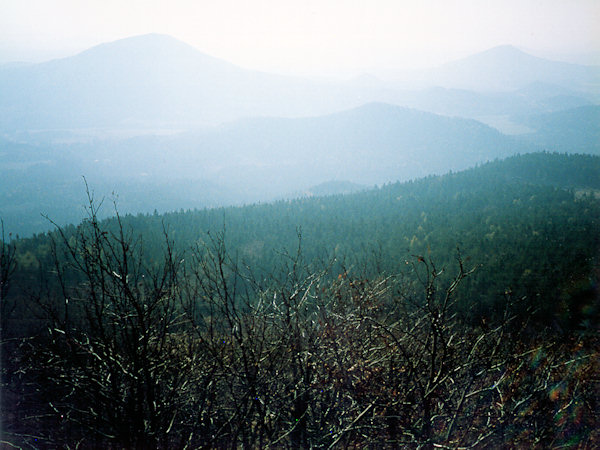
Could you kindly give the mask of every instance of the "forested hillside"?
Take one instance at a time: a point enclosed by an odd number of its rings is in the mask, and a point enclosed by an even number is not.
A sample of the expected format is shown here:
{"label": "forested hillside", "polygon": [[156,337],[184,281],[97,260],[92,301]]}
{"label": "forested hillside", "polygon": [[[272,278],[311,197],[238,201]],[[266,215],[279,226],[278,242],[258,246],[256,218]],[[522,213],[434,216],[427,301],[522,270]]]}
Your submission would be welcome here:
{"label": "forested hillside", "polygon": [[99,221],[98,215],[115,206],[90,195],[88,220],[24,240],[2,237],[3,418],[12,442],[32,447],[73,444],[134,447],[311,446],[323,447],[387,445],[415,447],[594,447],[600,444],[598,341],[600,230],[600,156],[534,153],[486,163],[468,170],[383,186],[349,194],[302,198],[249,206],[121,216]]}

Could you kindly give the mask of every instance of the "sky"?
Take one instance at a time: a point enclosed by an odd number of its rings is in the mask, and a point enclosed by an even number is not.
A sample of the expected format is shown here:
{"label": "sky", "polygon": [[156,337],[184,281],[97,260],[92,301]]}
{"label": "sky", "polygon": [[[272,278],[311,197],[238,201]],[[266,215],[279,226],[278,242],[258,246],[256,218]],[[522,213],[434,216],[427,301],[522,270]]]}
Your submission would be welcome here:
{"label": "sky", "polygon": [[0,62],[17,61],[39,61],[71,55],[97,44],[146,33],[164,33],[185,41],[207,54],[224,59],[247,68],[283,73],[326,75],[389,71],[433,66],[496,46],[510,44],[537,55],[579,62],[600,63],[600,0],[306,0],[300,1],[272,0],[0,0]]}

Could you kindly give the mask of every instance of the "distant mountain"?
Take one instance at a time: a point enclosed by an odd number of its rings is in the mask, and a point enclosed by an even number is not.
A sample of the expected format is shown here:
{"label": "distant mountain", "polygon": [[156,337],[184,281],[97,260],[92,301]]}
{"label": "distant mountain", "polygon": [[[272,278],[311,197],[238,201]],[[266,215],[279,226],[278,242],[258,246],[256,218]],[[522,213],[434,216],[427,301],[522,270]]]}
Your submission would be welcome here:
{"label": "distant mountain", "polygon": [[[121,167],[133,167],[158,177],[173,172],[185,177],[204,176],[220,184],[232,186],[247,193],[254,192],[259,199],[277,192],[292,192],[334,179],[370,185],[462,169],[479,162],[535,149],[532,145],[524,144],[474,120],[447,117],[382,103],[372,103],[357,108],[325,116],[292,119],[274,118],[245,119],[207,131],[159,138],[141,138],[120,143],[114,150],[114,155],[128,155],[129,160]],[[163,154],[167,148],[169,157],[165,159]],[[150,155],[156,155],[154,162]]]}
{"label": "distant mountain", "polygon": [[535,82],[515,91],[507,92],[479,92],[463,89],[435,87],[410,91],[400,91],[394,96],[390,96],[395,103],[426,111],[442,114],[473,118],[480,120],[488,116],[533,114],[567,109],[591,104],[591,100],[585,96],[565,88],[539,82]]}
{"label": "distant mountain", "polygon": [[600,156],[600,105],[589,105],[571,109],[519,118],[520,121],[536,131],[523,137],[549,150],[555,150],[594,154]]}
{"label": "distant mountain", "polygon": [[[490,116],[540,113],[584,105],[599,99],[600,73],[599,68],[548,61],[528,55],[512,47],[500,47],[444,66],[436,70],[412,74],[419,80],[420,90],[408,90],[366,74],[349,82],[315,81],[248,70],[205,54],[193,47],[166,35],[149,34],[99,45],[74,56],[37,64],[0,66],[0,131],[13,136],[22,131],[59,130],[63,132],[87,129],[94,133],[118,129],[141,135],[150,130],[187,130],[249,117],[302,117],[322,115],[353,108],[369,102],[390,103],[443,114],[481,119]],[[542,97],[540,86],[556,86],[558,90],[546,89]],[[538,88],[531,92],[526,88],[538,82]]]}
{"label": "distant mountain", "polygon": [[[535,150],[535,145],[518,141],[474,120],[447,117],[382,103],[371,103],[361,107],[329,115],[295,119],[269,118],[246,119],[197,132],[165,136],[143,136],[129,139],[35,147],[6,143],[0,145],[10,157],[11,164],[0,166],[0,217],[4,215],[6,223],[44,223],[38,214],[65,210],[82,212],[84,175],[100,196],[116,192],[125,212],[135,212],[209,206],[271,200],[293,192],[307,192],[313,187],[332,180],[344,180],[363,185],[372,185],[463,169],[492,159]],[[326,193],[322,187],[316,194]]]}
{"label": "distant mountain", "polygon": [[508,91],[520,89],[537,82],[565,87],[578,91],[600,93],[600,66],[586,66],[547,60],[530,55],[512,46],[499,46],[454,62],[448,63],[434,70],[420,73],[423,84],[432,84],[445,87],[483,91]]}
{"label": "distant mountain", "polygon": [[362,100],[325,83],[313,83],[297,78],[272,75],[243,69],[224,61],[206,55],[194,48],[169,36],[150,34],[99,45],[72,57],[20,67],[0,68],[0,129],[91,128],[116,127],[126,128],[172,127],[187,127],[226,121],[241,117],[263,115],[280,115],[289,116],[330,112],[332,107],[357,106]]}
{"label": "distant mountain", "polygon": [[[591,97],[587,98],[580,93],[568,88],[556,85],[540,82],[534,82],[514,92],[515,97],[526,98],[530,104],[529,112],[532,113],[536,111],[540,113],[547,112],[553,112],[585,106],[592,105]],[[521,111],[525,110],[524,107]]]}

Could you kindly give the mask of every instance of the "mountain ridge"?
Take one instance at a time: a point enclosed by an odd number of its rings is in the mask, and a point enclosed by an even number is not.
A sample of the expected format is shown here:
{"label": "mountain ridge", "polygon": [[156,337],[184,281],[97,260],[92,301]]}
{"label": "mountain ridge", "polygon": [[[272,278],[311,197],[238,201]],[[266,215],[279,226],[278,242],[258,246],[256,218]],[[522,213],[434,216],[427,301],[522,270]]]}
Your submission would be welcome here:
{"label": "mountain ridge", "polygon": [[600,66],[587,66],[564,62],[550,60],[534,56],[511,45],[504,45],[492,48],[443,65],[435,72],[429,81],[438,83],[442,86],[463,88],[467,86],[474,87],[478,90],[508,91],[522,88],[531,83],[540,82],[574,88],[583,91],[593,91],[597,93],[600,86]]}
{"label": "mountain ridge", "polygon": [[[13,67],[0,66],[0,130],[7,132],[18,130],[102,128],[190,129],[201,126],[223,123],[245,117],[269,116],[298,117],[324,114],[347,109],[372,101],[400,104],[450,115],[480,116],[498,114],[513,114],[535,105],[535,99],[512,97],[503,102],[466,90],[462,92],[402,92],[398,86],[364,77],[354,82],[319,81],[249,70],[206,54],[192,46],[167,35],[147,34],[101,44],[69,57],[36,64]],[[461,89],[492,87],[505,89],[523,87],[532,81],[563,86],[573,80],[572,90],[577,91],[585,80],[593,87],[588,72],[596,70],[573,65],[566,65],[577,70],[555,75],[547,67],[565,67],[565,64],[539,59],[509,47],[489,51],[444,66],[437,71],[424,73],[420,77],[429,87],[462,84]],[[535,63],[525,67],[494,69],[491,75],[481,68],[474,67],[473,61],[492,58],[502,52],[510,54],[505,60],[517,57]],[[530,74],[524,79],[511,75],[514,70]],[[585,102],[574,97],[570,106]],[[483,108],[472,102],[487,103]],[[534,112],[545,112],[544,105]]]}

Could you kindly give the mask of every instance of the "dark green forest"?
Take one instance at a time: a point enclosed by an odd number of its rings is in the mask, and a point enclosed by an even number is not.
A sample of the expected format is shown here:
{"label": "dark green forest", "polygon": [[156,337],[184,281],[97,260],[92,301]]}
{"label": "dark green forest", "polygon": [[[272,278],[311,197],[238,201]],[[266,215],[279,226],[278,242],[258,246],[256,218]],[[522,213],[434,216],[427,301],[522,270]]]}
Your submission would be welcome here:
{"label": "dark green forest", "polygon": [[2,321],[2,419],[6,442],[26,448],[202,448],[241,447],[588,448],[600,446],[599,280],[600,270],[600,156],[533,152],[483,164],[468,170],[385,185],[349,194],[301,198],[248,206],[120,216],[118,200],[95,198],[93,186],[88,186],[88,217],[82,222],[23,239],[3,234],[0,261]]}

